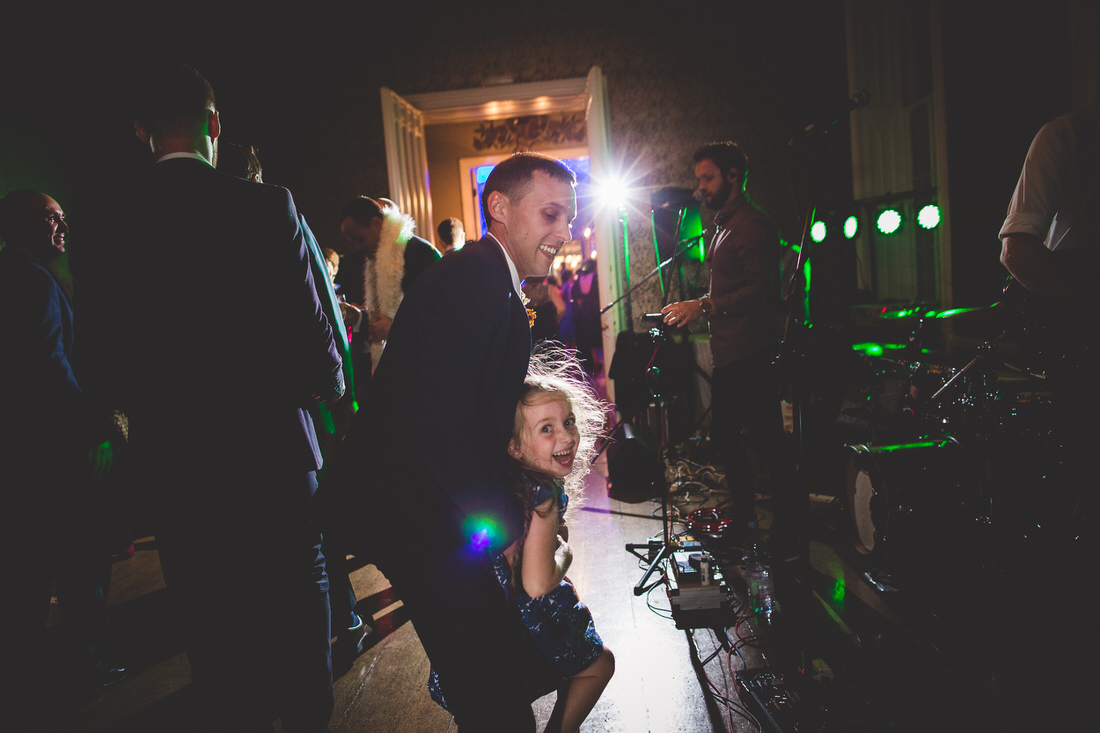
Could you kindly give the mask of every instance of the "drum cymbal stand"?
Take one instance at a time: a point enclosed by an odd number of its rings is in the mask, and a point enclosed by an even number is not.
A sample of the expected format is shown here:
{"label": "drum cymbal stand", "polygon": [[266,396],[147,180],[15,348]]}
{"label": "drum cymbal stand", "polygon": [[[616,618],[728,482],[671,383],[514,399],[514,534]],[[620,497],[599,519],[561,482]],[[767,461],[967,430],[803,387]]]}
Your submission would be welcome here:
{"label": "drum cymbal stand", "polygon": [[969,371],[981,362],[988,360],[988,355],[1001,339],[1005,338],[1006,332],[1002,332],[1001,334],[991,341],[987,342],[979,347],[976,356],[942,385],[936,392],[931,395],[928,401],[933,403],[944,393],[950,390],[953,384],[965,375]]}

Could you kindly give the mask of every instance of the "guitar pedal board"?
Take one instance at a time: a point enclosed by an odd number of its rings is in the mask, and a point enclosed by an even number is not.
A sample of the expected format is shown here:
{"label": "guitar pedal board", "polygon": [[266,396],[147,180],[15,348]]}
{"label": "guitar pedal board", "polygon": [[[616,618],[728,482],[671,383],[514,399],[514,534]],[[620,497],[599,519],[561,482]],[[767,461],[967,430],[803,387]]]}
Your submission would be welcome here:
{"label": "guitar pedal board", "polygon": [[808,733],[822,730],[821,709],[805,699],[803,680],[799,674],[783,672],[774,668],[755,668],[738,671],[736,677],[738,693],[742,703],[757,720],[767,733]]}

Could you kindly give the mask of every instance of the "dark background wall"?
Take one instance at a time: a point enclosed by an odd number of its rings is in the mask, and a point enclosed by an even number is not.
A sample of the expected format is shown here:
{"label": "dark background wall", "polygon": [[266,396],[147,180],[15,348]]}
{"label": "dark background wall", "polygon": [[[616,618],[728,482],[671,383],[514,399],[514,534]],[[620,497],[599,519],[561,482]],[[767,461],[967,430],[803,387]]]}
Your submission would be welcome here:
{"label": "dark background wall", "polygon": [[1070,12],[1067,0],[1055,0],[1040,5],[1027,3],[1016,12],[1000,12],[981,2],[944,3],[944,47],[945,87],[952,212],[953,266],[955,304],[963,307],[998,300],[1007,274],[999,265],[1000,242],[997,236],[1032,138],[1043,124],[1071,110],[1070,85],[1073,72],[1069,43]]}
{"label": "dark background wall", "polygon": [[[706,140],[732,138],[743,143],[751,159],[750,192],[789,232],[799,229],[786,175],[786,142],[820,104],[845,96],[843,21],[840,2],[819,3],[803,21],[792,5],[779,12],[744,3],[640,2],[622,6],[572,2],[532,5],[483,4],[474,12],[424,3],[362,4],[353,9],[296,10],[279,19],[273,7],[172,19],[166,10],[70,9],[60,15],[4,9],[3,75],[5,111],[0,138],[0,188],[35,187],[51,191],[74,217],[73,250],[79,252],[81,207],[92,189],[100,189],[147,159],[133,135],[126,99],[127,81],[143,60],[172,56],[195,65],[209,78],[216,92],[225,140],[259,145],[266,180],[288,186],[324,245],[339,237],[334,219],[343,200],[356,193],[388,194],[378,88],[385,85],[403,94],[475,87],[488,76],[509,75],[518,83],[585,76],[592,65],[600,65],[608,78],[614,151],[639,187],[694,186],[689,153]],[[637,241],[651,241],[646,217],[633,217]]]}

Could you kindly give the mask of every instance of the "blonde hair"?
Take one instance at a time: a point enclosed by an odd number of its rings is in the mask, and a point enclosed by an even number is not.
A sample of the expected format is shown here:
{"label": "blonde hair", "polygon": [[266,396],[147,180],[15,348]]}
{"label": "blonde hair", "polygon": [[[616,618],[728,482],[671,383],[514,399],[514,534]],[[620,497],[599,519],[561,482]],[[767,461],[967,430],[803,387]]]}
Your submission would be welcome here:
{"label": "blonde hair", "polygon": [[[599,400],[590,384],[575,350],[569,349],[555,342],[540,342],[532,353],[527,376],[521,391],[513,427],[513,439],[517,445],[523,446],[526,427],[525,409],[558,398],[568,403],[572,409],[579,437],[572,470],[563,483],[563,491],[569,498],[568,509],[575,509],[585,477],[590,472],[590,463],[596,453],[596,443],[605,426],[605,405]],[[526,471],[531,472],[531,467],[524,465]]]}

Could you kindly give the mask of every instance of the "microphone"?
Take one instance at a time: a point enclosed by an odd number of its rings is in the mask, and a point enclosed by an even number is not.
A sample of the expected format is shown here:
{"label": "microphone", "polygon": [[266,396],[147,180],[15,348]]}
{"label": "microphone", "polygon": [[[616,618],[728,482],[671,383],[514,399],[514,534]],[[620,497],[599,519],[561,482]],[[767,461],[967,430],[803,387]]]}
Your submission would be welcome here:
{"label": "microphone", "polygon": [[693,192],[692,196],[693,200],[699,203],[703,202],[705,198],[705,193],[700,189],[698,189]]}
{"label": "microphone", "polygon": [[846,116],[856,109],[860,109],[868,105],[871,100],[871,94],[865,90],[857,90],[843,103],[832,108],[829,113],[823,115],[817,120],[806,126],[803,131],[807,136],[819,128],[830,126],[842,117]]}

